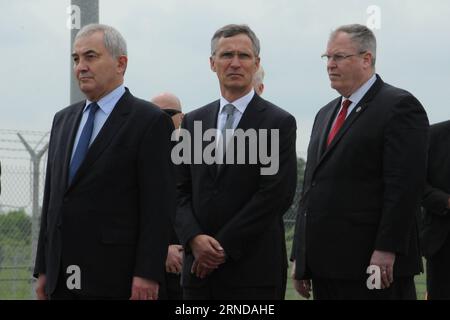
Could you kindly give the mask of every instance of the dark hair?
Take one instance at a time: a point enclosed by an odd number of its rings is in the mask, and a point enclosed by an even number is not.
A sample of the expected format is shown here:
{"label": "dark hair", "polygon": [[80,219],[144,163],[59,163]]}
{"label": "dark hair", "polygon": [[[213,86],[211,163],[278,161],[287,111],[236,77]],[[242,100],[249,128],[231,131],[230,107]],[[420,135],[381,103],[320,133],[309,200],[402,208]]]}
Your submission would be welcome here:
{"label": "dark hair", "polygon": [[216,52],[218,40],[223,37],[224,38],[228,38],[236,35],[243,34],[247,35],[251,39],[255,56],[259,56],[260,52],[260,43],[255,33],[251,30],[249,26],[245,25],[229,24],[217,30],[211,40],[211,56],[214,56],[215,52]]}

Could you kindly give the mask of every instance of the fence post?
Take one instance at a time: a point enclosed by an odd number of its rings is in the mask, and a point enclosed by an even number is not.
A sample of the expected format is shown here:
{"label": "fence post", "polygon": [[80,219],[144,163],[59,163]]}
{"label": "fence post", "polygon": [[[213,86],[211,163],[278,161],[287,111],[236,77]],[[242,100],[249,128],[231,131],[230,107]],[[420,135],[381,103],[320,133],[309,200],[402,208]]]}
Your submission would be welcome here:
{"label": "fence post", "polygon": [[[37,152],[31,148],[31,147],[22,136],[19,132],[17,134],[19,138],[29,153],[32,161],[33,178],[32,185],[33,183],[32,194],[32,216],[31,255],[31,266],[34,267],[37,248],[37,243],[39,235],[40,217],[41,214],[39,208],[39,188],[40,166],[40,162],[43,156],[48,148],[48,143],[39,151]],[[31,297],[35,297],[35,292],[33,286],[33,281],[31,281]]]}

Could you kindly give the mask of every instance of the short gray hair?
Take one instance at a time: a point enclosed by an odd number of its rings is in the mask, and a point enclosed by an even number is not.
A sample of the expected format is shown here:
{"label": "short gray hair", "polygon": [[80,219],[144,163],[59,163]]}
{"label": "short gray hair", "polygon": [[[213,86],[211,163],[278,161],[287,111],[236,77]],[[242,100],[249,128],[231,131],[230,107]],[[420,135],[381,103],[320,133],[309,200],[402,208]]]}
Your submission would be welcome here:
{"label": "short gray hair", "polygon": [[229,24],[217,30],[211,40],[211,56],[214,56],[216,52],[218,42],[220,38],[227,38],[232,37],[236,35],[243,34],[247,35],[250,39],[252,43],[255,56],[259,56],[260,52],[260,44],[259,40],[254,32],[250,28],[250,27],[244,24],[242,25],[233,24]]}
{"label": "short gray hair", "polygon": [[125,39],[122,36],[116,29],[110,26],[102,24],[89,24],[80,29],[75,38],[75,41],[83,37],[89,36],[97,32],[102,32],[104,36],[104,46],[108,51],[114,58],[118,58],[120,56],[127,56],[127,47]]}
{"label": "short gray hair", "polygon": [[376,57],[376,39],[374,33],[367,27],[363,25],[359,24],[350,24],[341,26],[331,33],[330,39],[333,39],[339,32],[343,32],[348,34],[353,42],[358,46],[360,51],[370,51],[373,57],[372,62],[372,67],[375,67]]}

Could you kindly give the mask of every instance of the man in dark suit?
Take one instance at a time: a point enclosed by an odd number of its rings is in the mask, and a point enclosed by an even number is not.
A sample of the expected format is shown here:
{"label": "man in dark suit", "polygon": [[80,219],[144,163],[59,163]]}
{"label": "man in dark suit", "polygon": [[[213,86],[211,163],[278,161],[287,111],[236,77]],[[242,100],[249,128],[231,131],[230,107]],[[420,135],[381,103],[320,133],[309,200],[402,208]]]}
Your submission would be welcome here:
{"label": "man in dark suit", "polygon": [[[183,258],[183,248],[180,244],[172,223],[171,223],[169,228],[170,234],[166,262],[165,284],[160,289],[160,293],[159,298],[166,300],[182,300],[182,295],[181,280],[180,275],[182,270]],[[166,92],[158,95],[151,99],[151,102],[158,106],[163,111],[170,116],[171,116],[177,135],[184,115],[181,108],[181,103],[178,97],[171,93]]]}
{"label": "man in dark suit", "polygon": [[450,120],[431,126],[430,133],[430,142],[428,158],[428,171],[426,187],[422,204],[424,209],[424,219],[421,232],[422,247],[423,253],[427,260],[427,285],[428,299],[432,300],[437,299],[450,299],[450,207]]}
{"label": "man in dark suit", "polygon": [[[425,181],[428,126],[427,116],[419,101],[407,91],[388,85],[375,73],[376,43],[375,37],[371,30],[361,25],[347,25],[339,28],[331,34],[324,58],[332,88],[342,95],[322,108],[316,116],[310,139],[304,182],[297,220],[292,256],[295,261],[294,286],[302,296],[309,297],[312,279],[314,299],[414,299],[416,295],[413,277],[421,271],[421,261],[419,257],[416,215],[418,211]],[[375,278],[370,278],[367,272],[369,266],[374,266],[372,271]],[[381,289],[370,291],[374,286]]]}
{"label": "man in dark suit", "polygon": [[67,107],[55,115],[51,132],[40,232],[34,275],[38,276],[37,293],[39,299],[157,299],[159,284],[163,281],[165,260],[167,253],[169,215],[174,214],[175,188],[174,171],[170,156],[170,136],[174,127],[169,117],[152,104],[134,97],[123,84],[127,61],[126,43],[118,31],[108,26],[95,24],[86,26],[80,30],[75,39],[73,52],[74,72],[86,100]]}
{"label": "man in dark suit", "polygon": [[[287,262],[282,215],[291,204],[296,189],[296,155],[295,150],[296,128],[295,120],[290,114],[255,94],[252,85],[253,76],[259,65],[259,40],[247,25],[227,25],[217,31],[212,38],[210,65],[220,81],[221,99],[185,115],[180,136],[184,143],[189,136],[194,143],[188,151],[190,162],[179,165],[180,179],[178,186],[178,203],[175,227],[185,250],[185,256],[182,275],[183,295],[184,299],[280,299],[285,296],[282,291]],[[255,156],[254,149],[259,145],[259,157],[266,146],[272,152],[273,160],[279,163],[277,169],[270,173],[266,171],[268,163],[259,158],[255,161],[248,161]],[[268,140],[259,134],[253,141],[245,140],[240,147],[236,146],[238,132],[255,133],[267,130]],[[216,131],[225,133],[218,135],[218,140],[206,144],[212,139],[204,138],[203,144],[195,145],[200,137]],[[211,145],[216,147],[214,157],[217,161],[211,161],[206,156]],[[235,162],[239,155],[245,158],[243,165]]]}

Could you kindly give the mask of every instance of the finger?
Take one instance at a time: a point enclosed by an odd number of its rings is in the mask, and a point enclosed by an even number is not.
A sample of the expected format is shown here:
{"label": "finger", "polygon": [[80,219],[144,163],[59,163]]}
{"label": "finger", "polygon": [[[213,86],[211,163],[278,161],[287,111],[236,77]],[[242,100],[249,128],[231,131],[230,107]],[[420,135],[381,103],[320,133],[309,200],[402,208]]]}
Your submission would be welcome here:
{"label": "finger", "polygon": [[182,264],[180,263],[176,263],[178,264],[175,264],[174,268],[174,272],[177,273],[181,272],[182,266]]}
{"label": "finger", "polygon": [[130,298],[130,300],[137,300],[138,298],[137,293],[135,288],[133,286],[132,290],[132,294]]}
{"label": "finger", "polygon": [[394,280],[393,273],[393,268],[389,267],[388,270],[388,279],[391,284],[392,284]]}
{"label": "finger", "polygon": [[211,243],[210,241],[211,246],[215,249],[214,250],[223,252],[224,250],[220,244],[217,240],[212,239]]}
{"label": "finger", "polygon": [[386,269],[382,269],[381,274],[381,281],[382,289],[388,288],[390,285],[389,280],[388,278]]}
{"label": "finger", "polygon": [[304,280],[303,282],[302,280],[302,285],[303,297],[307,299],[311,298],[310,297],[311,288],[311,284],[310,281]]}
{"label": "finger", "polygon": [[196,273],[197,266],[198,264],[198,260],[195,260],[193,263],[192,267],[191,268],[191,273],[194,273],[192,274]]}
{"label": "finger", "polygon": [[199,257],[199,259],[205,260],[209,261],[213,263],[222,263],[225,259],[225,255],[223,254],[218,254],[211,252]]}

